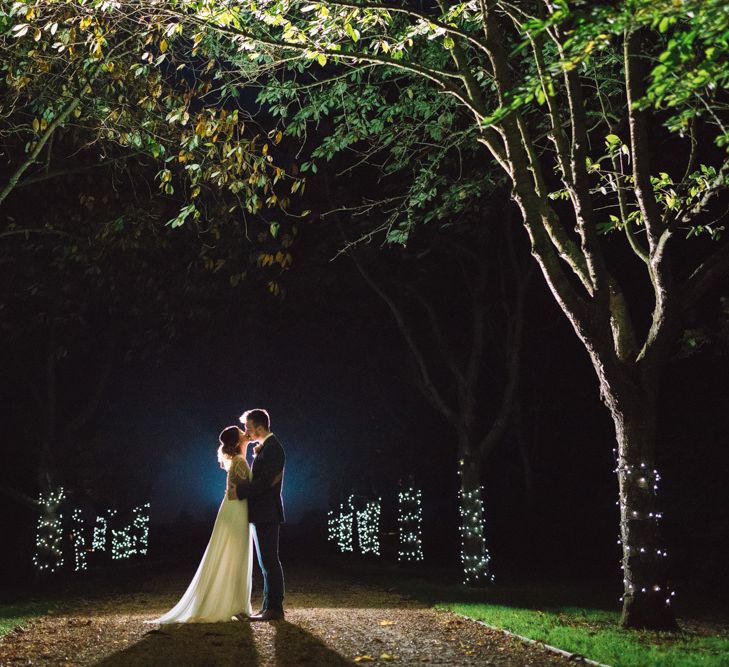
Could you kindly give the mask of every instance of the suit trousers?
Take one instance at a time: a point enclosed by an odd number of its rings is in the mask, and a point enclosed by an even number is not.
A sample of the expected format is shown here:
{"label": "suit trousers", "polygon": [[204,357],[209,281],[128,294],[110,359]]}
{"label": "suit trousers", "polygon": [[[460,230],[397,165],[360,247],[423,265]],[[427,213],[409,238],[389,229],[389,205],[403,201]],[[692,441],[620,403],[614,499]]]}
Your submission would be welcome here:
{"label": "suit trousers", "polygon": [[264,522],[253,524],[253,535],[259,564],[263,577],[263,610],[283,611],[284,581],[282,568],[279,557],[279,536],[280,524],[276,522]]}

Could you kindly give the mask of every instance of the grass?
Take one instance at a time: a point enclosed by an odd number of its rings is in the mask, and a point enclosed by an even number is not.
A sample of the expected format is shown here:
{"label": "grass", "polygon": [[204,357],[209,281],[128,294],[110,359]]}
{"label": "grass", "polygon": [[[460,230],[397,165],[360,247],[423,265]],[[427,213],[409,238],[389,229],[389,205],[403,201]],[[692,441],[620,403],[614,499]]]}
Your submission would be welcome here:
{"label": "grass", "polygon": [[[539,641],[613,667],[729,667],[729,632],[727,628],[726,609],[708,596],[687,606],[679,621],[683,631],[676,633],[664,633],[622,630],[616,600],[618,595],[611,585],[604,582],[573,582],[521,581],[497,585],[480,591],[456,585],[452,577],[433,571],[395,573],[380,568],[379,572],[363,570],[360,574],[381,585],[389,586],[437,608],[448,610],[531,639]],[[681,620],[695,615],[700,618],[714,618],[714,622]]]}
{"label": "grass", "polygon": [[48,612],[48,603],[34,602],[28,602],[9,605],[0,605],[0,638],[32,619]]}
{"label": "grass", "polygon": [[684,631],[678,634],[630,631],[619,628],[619,614],[609,611],[571,607],[557,607],[538,609],[474,602],[436,602],[435,607],[449,610],[532,639],[537,640],[615,667],[712,667],[729,666],[729,636],[709,633],[701,630]]}

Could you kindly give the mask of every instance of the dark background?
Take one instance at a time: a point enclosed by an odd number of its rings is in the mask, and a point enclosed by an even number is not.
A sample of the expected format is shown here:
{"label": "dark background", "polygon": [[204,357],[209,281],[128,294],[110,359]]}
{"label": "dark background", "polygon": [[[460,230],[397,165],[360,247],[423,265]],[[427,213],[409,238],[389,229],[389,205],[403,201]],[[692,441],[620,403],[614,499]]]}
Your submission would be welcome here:
{"label": "dark background", "polygon": [[[105,475],[96,475],[87,494],[78,480],[69,507],[81,503],[96,512],[108,506],[124,508],[150,500],[152,554],[192,561],[200,557],[223,491],[224,477],[215,460],[217,433],[249,407],[266,407],[287,453],[284,498],[288,519],[283,538],[283,561],[331,550],[325,543],[326,511],[350,492],[383,498],[383,560],[394,562],[395,501],[399,481],[412,473],[423,492],[426,564],[457,574],[459,549],[456,465],[453,434],[414,388],[407,350],[386,309],[343,257],[314,274],[292,271],[285,300],[230,288],[212,294],[214,316],[187,325],[159,358],[116,363],[96,417],[74,445],[56,453],[68,470],[76,457],[91,449],[103,458]],[[578,341],[538,277],[531,286],[522,391],[536,442],[534,500],[528,506],[512,429],[498,447],[484,473],[488,540],[497,581],[528,577],[599,581],[619,592],[617,484],[614,468],[612,423],[600,401],[592,368]],[[677,590],[706,591],[721,601],[729,590],[725,561],[729,542],[727,499],[729,400],[726,389],[729,360],[720,341],[687,355],[678,349],[663,384],[658,462],[662,476],[661,503],[665,512],[664,535]],[[32,491],[35,444],[27,435],[35,417],[13,378],[30,363],[19,348],[5,346],[3,358],[7,372],[0,381],[3,486]],[[2,503],[2,581],[9,586],[30,573],[35,515],[8,496]],[[61,372],[61,384],[69,394],[82,388],[93,364],[80,368],[69,363]],[[454,288],[444,270],[438,281],[446,297]],[[716,326],[717,314],[708,309],[707,326]],[[455,308],[448,316],[456,324],[462,314]],[[91,360],[95,353],[93,340],[86,345]],[[489,391],[484,389],[484,410],[488,409]]]}

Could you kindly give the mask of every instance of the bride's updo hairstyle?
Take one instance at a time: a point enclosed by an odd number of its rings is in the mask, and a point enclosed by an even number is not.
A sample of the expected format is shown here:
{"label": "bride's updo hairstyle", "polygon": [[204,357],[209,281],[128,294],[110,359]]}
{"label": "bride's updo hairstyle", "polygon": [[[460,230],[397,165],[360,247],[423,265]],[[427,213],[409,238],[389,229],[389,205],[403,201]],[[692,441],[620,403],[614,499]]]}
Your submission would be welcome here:
{"label": "bride's updo hairstyle", "polygon": [[234,456],[241,453],[240,441],[240,429],[236,426],[228,426],[220,433],[219,438],[220,445],[218,449],[218,459],[220,466],[226,470],[230,467],[230,462]]}

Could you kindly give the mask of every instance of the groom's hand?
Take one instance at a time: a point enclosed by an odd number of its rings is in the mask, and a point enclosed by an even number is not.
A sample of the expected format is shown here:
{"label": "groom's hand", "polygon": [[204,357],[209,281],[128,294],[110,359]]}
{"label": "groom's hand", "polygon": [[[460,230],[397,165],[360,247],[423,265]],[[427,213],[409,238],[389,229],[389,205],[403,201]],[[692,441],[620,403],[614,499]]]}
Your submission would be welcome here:
{"label": "groom's hand", "polygon": [[250,485],[248,481],[242,481],[235,486],[235,491],[236,499],[241,500],[246,499],[247,495],[246,491],[249,486]]}

